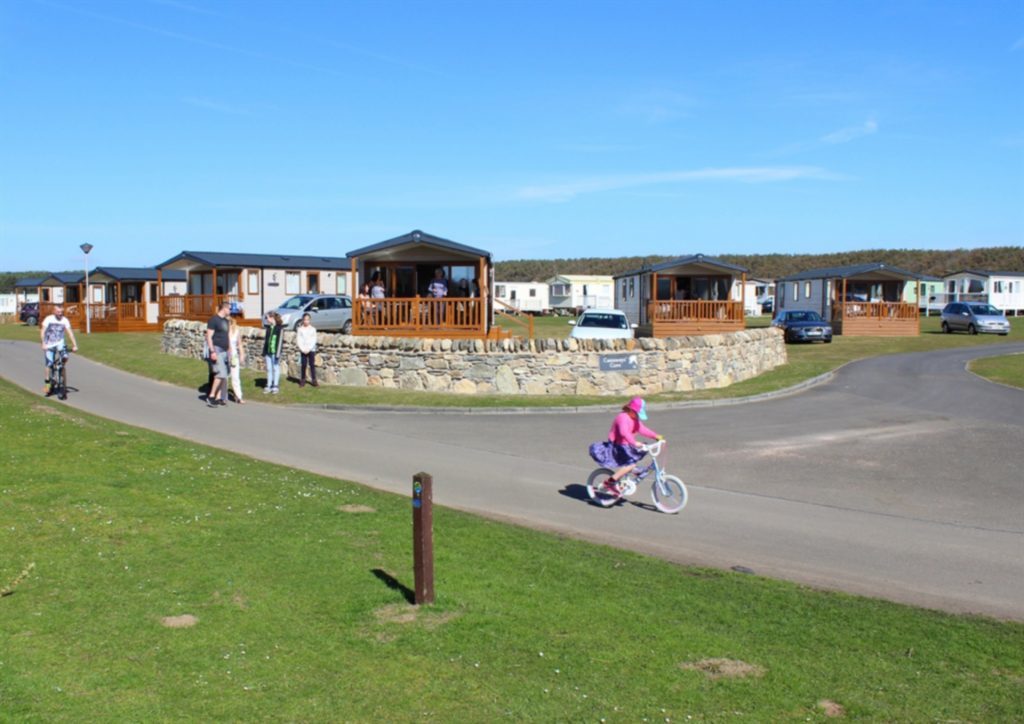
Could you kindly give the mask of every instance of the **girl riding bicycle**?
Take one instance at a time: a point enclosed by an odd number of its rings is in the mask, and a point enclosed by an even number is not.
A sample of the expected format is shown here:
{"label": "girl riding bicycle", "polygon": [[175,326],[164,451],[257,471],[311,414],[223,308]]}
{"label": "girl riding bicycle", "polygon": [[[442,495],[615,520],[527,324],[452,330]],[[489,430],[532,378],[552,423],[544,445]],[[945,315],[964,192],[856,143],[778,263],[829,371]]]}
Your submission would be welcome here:
{"label": "girl riding bicycle", "polygon": [[590,455],[599,465],[614,469],[613,475],[603,482],[604,487],[616,494],[620,493],[618,481],[633,470],[646,453],[638,447],[637,434],[658,441],[663,437],[643,424],[647,417],[645,400],[636,396],[628,402],[616,416],[609,432],[607,441],[595,443],[590,446]]}

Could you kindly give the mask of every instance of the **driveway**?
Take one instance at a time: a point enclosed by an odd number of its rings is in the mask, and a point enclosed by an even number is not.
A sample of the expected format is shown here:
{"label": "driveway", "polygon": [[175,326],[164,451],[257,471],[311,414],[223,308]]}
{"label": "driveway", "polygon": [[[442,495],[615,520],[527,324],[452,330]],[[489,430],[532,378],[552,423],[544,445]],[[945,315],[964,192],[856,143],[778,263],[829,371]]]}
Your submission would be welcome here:
{"label": "driveway", "polygon": [[[583,500],[582,482],[593,467],[585,447],[607,433],[610,412],[516,414],[421,411],[342,411],[252,404],[210,411],[188,390],[147,380],[75,357],[72,381],[79,389],[66,404],[102,416],[256,457],[409,495],[412,475],[421,470],[434,474],[437,503],[544,529],[649,553],[677,562],[726,568],[741,566],[763,575],[929,607],[1024,620],[1024,391],[991,384],[964,371],[966,362],[975,357],[1024,351],[1022,343],[868,359],[844,367],[831,381],[797,394],[746,404],[652,409],[649,424],[670,439],[666,466],[689,483],[692,501],[680,515],[668,517],[637,503],[600,510]],[[35,344],[0,342],[0,375],[31,390],[39,389],[39,352]]]}

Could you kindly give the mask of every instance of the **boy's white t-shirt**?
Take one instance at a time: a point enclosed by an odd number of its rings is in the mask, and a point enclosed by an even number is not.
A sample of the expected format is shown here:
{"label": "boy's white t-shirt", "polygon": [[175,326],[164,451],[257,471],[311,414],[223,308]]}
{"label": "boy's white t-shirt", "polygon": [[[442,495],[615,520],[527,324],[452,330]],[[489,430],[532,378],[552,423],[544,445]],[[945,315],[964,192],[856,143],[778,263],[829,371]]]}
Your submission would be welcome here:
{"label": "boy's white t-shirt", "polygon": [[43,334],[43,344],[46,349],[56,348],[64,345],[65,337],[65,332],[71,330],[71,325],[67,317],[58,318],[52,314],[46,317],[42,322]]}

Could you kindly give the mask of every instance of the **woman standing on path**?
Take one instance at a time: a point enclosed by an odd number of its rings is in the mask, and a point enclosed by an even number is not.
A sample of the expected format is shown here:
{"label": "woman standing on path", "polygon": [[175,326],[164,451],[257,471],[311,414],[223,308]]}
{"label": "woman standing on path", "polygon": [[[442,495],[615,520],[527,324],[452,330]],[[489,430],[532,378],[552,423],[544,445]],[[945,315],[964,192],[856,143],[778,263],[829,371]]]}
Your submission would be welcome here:
{"label": "woman standing on path", "polygon": [[264,394],[279,394],[280,360],[283,343],[283,323],[280,315],[276,312],[269,312],[265,318],[264,330],[265,334],[263,352],[267,374],[267,381],[264,390]]}
{"label": "woman standing on path", "polygon": [[229,319],[229,348],[228,352],[230,369],[229,374],[232,388],[237,404],[244,404],[240,374],[241,367],[245,362],[245,351],[240,339],[240,328],[234,316]]}
{"label": "woman standing on path", "polygon": [[310,376],[310,384],[314,387],[318,387],[316,376],[315,356],[316,352],[317,332],[311,321],[311,317],[308,313],[303,315],[302,322],[296,330],[296,344],[300,353],[300,379],[299,386],[304,387],[306,383],[306,372],[308,363]]}

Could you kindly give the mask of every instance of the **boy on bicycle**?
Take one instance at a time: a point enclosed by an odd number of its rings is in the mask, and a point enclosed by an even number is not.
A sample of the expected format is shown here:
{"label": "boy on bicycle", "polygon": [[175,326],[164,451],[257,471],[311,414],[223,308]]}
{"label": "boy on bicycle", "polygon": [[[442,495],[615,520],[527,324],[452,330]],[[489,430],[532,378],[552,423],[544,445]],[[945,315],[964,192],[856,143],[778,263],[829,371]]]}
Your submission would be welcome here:
{"label": "boy on bicycle", "polygon": [[51,370],[58,353],[66,363],[67,353],[65,335],[69,335],[72,343],[72,351],[77,351],[77,342],[70,321],[63,314],[63,305],[58,303],[54,305],[52,313],[46,317],[40,325],[40,333],[41,345],[44,352],[45,375],[44,388],[44,394],[48,394],[51,378]]}
{"label": "boy on bicycle", "polygon": [[629,401],[615,417],[606,442],[593,443],[590,448],[590,455],[599,464],[605,467],[614,468],[615,472],[603,484],[606,489],[617,495],[622,494],[617,482],[633,470],[646,453],[638,448],[637,434],[655,440],[662,440],[662,436],[642,424],[647,418],[645,401],[638,396]]}

